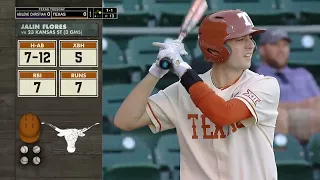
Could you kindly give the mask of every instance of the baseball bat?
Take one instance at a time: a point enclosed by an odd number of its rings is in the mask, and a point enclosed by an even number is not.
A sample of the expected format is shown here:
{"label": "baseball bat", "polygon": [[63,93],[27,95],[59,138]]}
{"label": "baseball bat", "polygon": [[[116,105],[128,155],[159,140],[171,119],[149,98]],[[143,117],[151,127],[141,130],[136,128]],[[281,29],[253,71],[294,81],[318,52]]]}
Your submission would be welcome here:
{"label": "baseball bat", "polygon": [[[203,15],[204,14],[208,7],[206,0],[194,0],[180,28],[179,36],[178,37],[178,41],[182,42],[183,40],[187,35],[196,25],[200,20]],[[159,65],[162,69],[167,70],[172,68],[173,67],[172,62],[173,61],[168,58],[163,58],[159,61]]]}

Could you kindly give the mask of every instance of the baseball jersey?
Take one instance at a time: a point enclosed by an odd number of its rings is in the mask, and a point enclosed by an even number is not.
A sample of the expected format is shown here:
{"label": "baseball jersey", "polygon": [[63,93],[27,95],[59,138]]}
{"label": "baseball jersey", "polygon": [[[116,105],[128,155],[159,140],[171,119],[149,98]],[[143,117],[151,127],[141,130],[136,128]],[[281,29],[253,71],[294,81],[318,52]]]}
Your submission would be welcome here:
{"label": "baseball jersey", "polygon": [[180,176],[181,180],[192,180],[196,179],[207,180],[277,180],[277,169],[273,149],[273,142],[276,120],[278,113],[277,109],[279,101],[280,91],[278,81],[274,78],[257,74],[249,70],[245,70],[237,82],[225,89],[221,90],[215,87],[212,82],[210,70],[204,74],[200,75],[202,79],[215,93],[226,101],[232,98],[237,98],[246,104],[253,116],[252,117],[230,125],[222,127],[217,126],[204,115],[194,104],[185,88],[178,81],[165,89],[150,97],[148,103],[146,110],[153,124],[149,126],[153,133],[156,133],[170,129],[176,128],[180,146]]}

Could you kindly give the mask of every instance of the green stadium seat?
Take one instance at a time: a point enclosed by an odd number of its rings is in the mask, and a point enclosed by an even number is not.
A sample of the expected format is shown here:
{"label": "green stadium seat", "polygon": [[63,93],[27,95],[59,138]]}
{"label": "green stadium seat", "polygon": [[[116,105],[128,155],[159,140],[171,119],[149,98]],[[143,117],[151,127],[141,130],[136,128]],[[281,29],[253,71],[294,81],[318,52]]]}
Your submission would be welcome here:
{"label": "green stadium seat", "polygon": [[117,42],[110,38],[104,36],[104,40],[106,40],[106,43],[107,49],[103,51],[103,59],[102,63],[103,73],[103,78],[104,84],[121,83],[130,83],[131,81],[131,77],[133,73],[140,73],[141,70],[140,67],[130,64],[127,63],[125,59],[124,55]]}
{"label": "green stadium seat", "polygon": [[319,37],[318,37],[314,35],[302,34],[296,33],[292,33],[289,35],[292,40],[292,42],[290,48],[290,53],[289,64],[308,65],[320,65],[320,60],[319,56],[320,48],[320,44]]}
{"label": "green stadium seat", "polygon": [[119,68],[126,67],[125,59],[121,50],[118,44],[113,40],[107,37],[103,37],[106,41],[105,40],[107,48],[107,49],[103,51],[103,67],[104,69],[113,68]]}
{"label": "green stadium seat", "polygon": [[153,163],[152,154],[151,150],[147,148],[145,144],[142,141],[135,137],[131,137],[119,135],[103,135],[103,158],[103,163],[104,174],[105,180],[128,180],[128,176],[130,180],[160,180],[160,172],[157,166]]}
{"label": "green stadium seat", "polygon": [[296,18],[295,14],[281,10],[277,9],[276,6],[276,0],[209,0],[211,4],[211,7],[213,11],[228,9],[240,9],[247,12],[255,25],[281,25],[292,24],[296,23]]}
{"label": "green stadium seat", "polygon": [[144,11],[142,6],[140,2],[140,0],[104,0],[104,7],[117,7],[118,9],[118,19],[116,20],[105,19],[104,22],[104,26],[147,26],[149,22],[149,18],[152,17],[145,11]]}
{"label": "green stadium seat", "polygon": [[164,171],[168,170],[171,174],[174,180],[179,180],[180,172],[180,148],[178,139],[176,134],[170,134],[166,135],[163,135],[159,140],[156,148],[155,149],[155,154],[156,162],[160,167],[161,170]]}
{"label": "green stadium seat", "polygon": [[308,145],[308,150],[310,154],[309,155],[311,161],[313,165],[315,165],[319,167],[320,163],[320,133],[317,133],[315,134],[311,137],[309,142]]}
{"label": "green stadium seat", "polygon": [[191,5],[192,1],[193,0],[142,0],[145,9],[151,13],[154,13],[157,19],[158,19],[158,23],[156,23],[160,26],[180,26]]}
{"label": "green stadium seat", "polygon": [[114,103],[106,103],[104,100],[103,102],[103,116],[107,117],[112,120],[114,119],[114,117],[116,114],[122,103],[118,102]]}
{"label": "green stadium seat", "polygon": [[[278,174],[279,180],[302,180],[300,179],[308,180],[312,180],[313,176],[312,168],[310,163],[305,160],[305,157],[303,148],[299,142],[293,137],[289,135],[276,134],[278,135],[275,135],[274,144],[274,149],[277,166],[278,170]],[[285,143],[285,145],[281,145],[281,143]]]}
{"label": "green stadium seat", "polygon": [[[115,84],[111,85],[107,85],[103,86],[102,90],[103,100],[102,104],[103,110],[103,115],[112,119],[121,105],[124,100],[134,88],[135,88],[136,84]],[[158,92],[158,89],[155,88],[152,93],[153,94]]]}
{"label": "green stadium seat", "polygon": [[281,9],[285,9],[284,10],[293,12],[299,15],[300,16],[299,21],[299,23],[303,25],[307,25],[320,24],[320,14],[319,10],[320,4],[320,0],[279,0],[280,6]]}
{"label": "green stadium seat", "polygon": [[[122,103],[124,99],[128,96],[131,91],[135,88],[136,84],[115,84],[113,85],[109,85],[103,86],[103,96],[107,103],[111,104],[114,103]],[[152,93],[153,94],[158,92],[158,89],[155,88]]]}

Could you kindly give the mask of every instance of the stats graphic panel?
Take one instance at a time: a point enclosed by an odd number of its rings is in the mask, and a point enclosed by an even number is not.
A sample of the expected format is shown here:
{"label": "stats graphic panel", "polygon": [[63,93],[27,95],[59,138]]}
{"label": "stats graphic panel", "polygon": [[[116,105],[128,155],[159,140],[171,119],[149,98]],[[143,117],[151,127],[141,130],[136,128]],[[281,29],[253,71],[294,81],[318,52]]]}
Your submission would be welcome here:
{"label": "stats graphic panel", "polygon": [[17,44],[18,50],[18,67],[56,67],[57,65],[56,61],[57,53],[56,48],[57,50],[57,41],[55,40],[18,40],[18,46]]}
{"label": "stats graphic panel", "polygon": [[73,71],[67,70],[66,71],[62,70],[61,69],[59,77],[60,76],[59,80],[60,88],[59,96],[62,97],[98,97],[98,71],[94,70],[95,71],[79,70],[71,70]]}
{"label": "stats graphic panel", "polygon": [[56,71],[38,70],[18,70],[18,97],[57,97],[57,75]]}
{"label": "stats graphic panel", "polygon": [[98,65],[98,41],[96,40],[64,40],[60,41],[60,49],[59,47],[60,53],[59,51],[60,57],[60,67],[97,67]]}

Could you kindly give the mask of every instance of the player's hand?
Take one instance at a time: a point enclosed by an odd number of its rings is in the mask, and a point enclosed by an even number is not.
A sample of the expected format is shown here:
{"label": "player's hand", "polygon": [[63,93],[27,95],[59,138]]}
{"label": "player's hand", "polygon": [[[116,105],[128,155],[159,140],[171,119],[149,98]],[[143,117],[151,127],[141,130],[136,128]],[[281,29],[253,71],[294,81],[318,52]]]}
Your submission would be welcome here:
{"label": "player's hand", "polygon": [[152,44],[155,46],[160,47],[160,50],[157,58],[156,65],[158,65],[158,64],[161,59],[166,57],[167,58],[171,59],[171,60],[173,67],[172,71],[180,78],[181,78],[184,73],[185,73],[187,69],[191,69],[191,67],[182,59],[181,55],[186,55],[188,54],[185,49],[183,43],[182,43],[177,40],[172,41],[167,43],[162,43],[156,42]]}
{"label": "player's hand", "polygon": [[153,42],[153,46],[159,47],[160,49],[160,51],[166,49],[171,49],[171,50],[176,52],[180,54],[181,56],[188,55],[188,54],[185,49],[183,43],[177,40],[174,40],[166,42],[162,43],[158,42]]}

